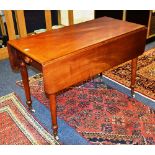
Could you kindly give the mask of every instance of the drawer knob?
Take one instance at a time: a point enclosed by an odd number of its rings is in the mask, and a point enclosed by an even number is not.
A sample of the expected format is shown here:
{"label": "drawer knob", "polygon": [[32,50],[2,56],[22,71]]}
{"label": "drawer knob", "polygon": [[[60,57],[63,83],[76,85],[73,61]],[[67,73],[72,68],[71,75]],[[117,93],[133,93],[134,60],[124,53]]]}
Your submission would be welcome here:
{"label": "drawer knob", "polygon": [[26,57],[25,56],[24,61],[29,64],[30,63],[32,62],[32,59],[28,57]]}

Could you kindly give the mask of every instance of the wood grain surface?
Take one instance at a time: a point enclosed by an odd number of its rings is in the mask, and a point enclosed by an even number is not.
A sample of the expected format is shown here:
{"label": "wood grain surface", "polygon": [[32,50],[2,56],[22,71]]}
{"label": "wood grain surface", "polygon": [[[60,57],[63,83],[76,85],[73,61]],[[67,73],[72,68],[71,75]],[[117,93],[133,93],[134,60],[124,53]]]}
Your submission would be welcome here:
{"label": "wood grain surface", "polygon": [[104,17],[100,18],[75,25],[70,26],[55,30],[53,30],[40,34],[19,39],[20,40],[12,40],[8,43],[20,51],[38,62],[43,64],[47,62],[48,61],[64,56],[73,52],[75,52],[93,45],[102,43],[103,44],[108,41],[110,40],[126,34],[132,31],[136,31],[140,29],[144,29],[144,26],[115,19],[107,17]]}

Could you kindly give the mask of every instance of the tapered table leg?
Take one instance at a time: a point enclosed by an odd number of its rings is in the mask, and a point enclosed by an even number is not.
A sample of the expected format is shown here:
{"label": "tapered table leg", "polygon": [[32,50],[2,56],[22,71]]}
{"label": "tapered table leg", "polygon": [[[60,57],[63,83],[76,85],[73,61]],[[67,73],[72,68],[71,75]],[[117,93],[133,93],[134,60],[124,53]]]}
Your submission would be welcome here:
{"label": "tapered table leg", "polygon": [[55,138],[58,139],[58,132],[57,117],[56,102],[56,95],[54,94],[50,94],[49,97],[50,101],[50,105],[51,117],[52,121],[53,133]]}
{"label": "tapered table leg", "polygon": [[28,75],[27,68],[25,62],[21,62],[20,65],[20,70],[22,78],[24,89],[25,90],[26,102],[30,110],[32,110],[32,102],[30,93],[30,89],[29,84]]}
{"label": "tapered table leg", "polygon": [[138,58],[134,58],[133,60],[132,58],[131,67],[131,86],[130,84],[131,92],[131,96],[134,97],[135,97],[134,91],[136,80],[136,76],[137,66],[137,62]]}

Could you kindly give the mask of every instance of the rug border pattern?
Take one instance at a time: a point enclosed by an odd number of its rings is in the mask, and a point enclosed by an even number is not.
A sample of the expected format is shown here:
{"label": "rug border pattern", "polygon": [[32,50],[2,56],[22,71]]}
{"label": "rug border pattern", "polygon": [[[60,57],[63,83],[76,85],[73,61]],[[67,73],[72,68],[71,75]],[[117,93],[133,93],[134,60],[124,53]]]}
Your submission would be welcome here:
{"label": "rug border pattern", "polygon": [[59,142],[55,140],[53,136],[44,129],[38,122],[26,109],[19,100],[14,92],[12,93],[11,93],[7,95],[0,97],[0,103],[10,99],[16,105],[20,112],[28,121],[33,127],[36,131],[37,130],[40,135],[50,144],[55,144],[59,145]]}

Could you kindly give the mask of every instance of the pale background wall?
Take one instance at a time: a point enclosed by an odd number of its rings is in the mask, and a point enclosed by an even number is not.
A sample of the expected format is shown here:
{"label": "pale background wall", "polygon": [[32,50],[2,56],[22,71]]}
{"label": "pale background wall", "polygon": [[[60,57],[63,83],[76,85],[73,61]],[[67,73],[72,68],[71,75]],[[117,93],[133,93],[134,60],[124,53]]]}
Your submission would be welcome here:
{"label": "pale background wall", "polygon": [[[75,10],[73,11],[74,17],[74,24],[80,23],[86,21],[94,19],[94,10]],[[66,10],[61,10],[61,21],[62,25],[63,25],[67,26],[68,24],[68,11]]]}

